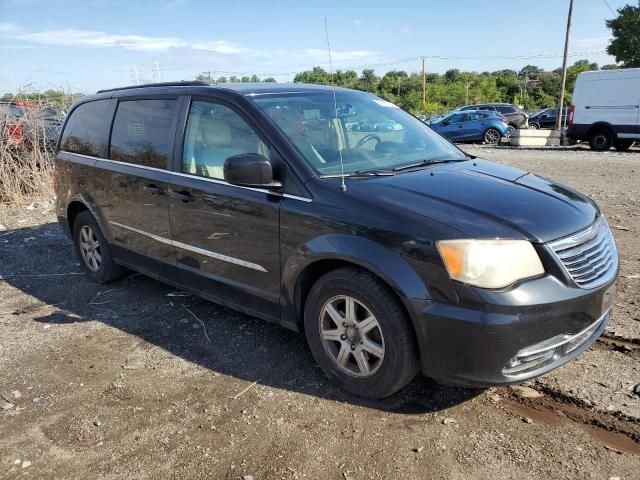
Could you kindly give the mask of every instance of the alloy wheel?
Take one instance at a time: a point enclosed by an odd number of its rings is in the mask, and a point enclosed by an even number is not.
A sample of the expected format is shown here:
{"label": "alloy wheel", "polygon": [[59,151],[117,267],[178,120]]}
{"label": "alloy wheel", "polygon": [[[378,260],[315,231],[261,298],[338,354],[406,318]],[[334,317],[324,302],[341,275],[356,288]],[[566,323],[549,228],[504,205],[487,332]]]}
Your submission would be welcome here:
{"label": "alloy wheel", "polygon": [[381,367],[385,352],[385,343],[379,322],[370,310],[364,304],[352,297],[342,295],[331,298],[327,301],[320,312],[319,323],[320,334],[325,350],[342,372],[358,377],[367,377],[372,375]]}
{"label": "alloy wheel", "polygon": [[499,142],[500,140],[500,133],[496,130],[494,129],[490,129],[485,132],[484,137],[485,142],[491,144],[495,144]]}
{"label": "alloy wheel", "polygon": [[79,247],[81,254],[86,266],[93,272],[97,272],[100,268],[102,261],[102,256],[100,244],[97,236],[92,227],[88,225],[83,225],[80,231],[79,240]]}

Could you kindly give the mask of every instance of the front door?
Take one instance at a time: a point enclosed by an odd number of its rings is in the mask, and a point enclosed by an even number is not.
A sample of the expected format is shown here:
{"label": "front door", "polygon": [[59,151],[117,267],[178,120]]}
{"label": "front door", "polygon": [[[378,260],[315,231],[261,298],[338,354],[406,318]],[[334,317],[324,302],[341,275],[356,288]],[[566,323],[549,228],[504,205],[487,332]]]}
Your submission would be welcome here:
{"label": "front door", "polygon": [[268,157],[269,151],[267,145],[243,117],[229,106],[207,100],[193,99],[189,107],[184,135],[180,171],[171,175],[168,194],[173,243],[176,250],[177,267],[182,281],[191,288],[229,304],[246,308],[264,316],[279,317],[280,284],[279,227],[280,197],[265,190],[234,186],[224,181],[223,169],[226,158],[243,153],[258,153]]}

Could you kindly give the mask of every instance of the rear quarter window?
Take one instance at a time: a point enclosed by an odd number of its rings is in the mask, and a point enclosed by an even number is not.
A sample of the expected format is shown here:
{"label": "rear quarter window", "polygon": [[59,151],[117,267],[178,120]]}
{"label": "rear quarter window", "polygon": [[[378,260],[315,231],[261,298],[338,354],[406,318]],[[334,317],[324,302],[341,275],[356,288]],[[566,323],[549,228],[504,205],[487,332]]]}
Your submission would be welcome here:
{"label": "rear quarter window", "polygon": [[144,166],[166,169],[172,140],[172,133],[177,105],[177,99],[153,99],[151,100],[127,100],[119,102],[115,117],[111,136],[110,153],[110,159]]}
{"label": "rear quarter window", "polygon": [[68,119],[62,135],[60,145],[61,150],[69,152],[92,156],[102,158],[106,158],[108,134],[112,116],[114,102],[107,99],[105,100],[98,100],[81,104],[72,111]]}
{"label": "rear quarter window", "polygon": [[499,106],[497,107],[496,107],[499,112],[503,114],[509,114],[516,113],[517,111],[515,107],[509,106]]}

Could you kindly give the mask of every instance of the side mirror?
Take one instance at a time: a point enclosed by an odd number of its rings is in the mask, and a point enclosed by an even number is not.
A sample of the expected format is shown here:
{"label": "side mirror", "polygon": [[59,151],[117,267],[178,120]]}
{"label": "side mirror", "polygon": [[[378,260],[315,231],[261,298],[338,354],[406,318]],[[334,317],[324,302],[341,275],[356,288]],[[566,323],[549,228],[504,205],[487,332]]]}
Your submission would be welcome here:
{"label": "side mirror", "polygon": [[440,124],[442,124],[442,126],[448,126],[450,122],[448,121],[444,121]]}
{"label": "side mirror", "polygon": [[274,180],[272,164],[266,157],[256,153],[248,153],[229,157],[225,161],[223,171],[225,180],[231,184],[243,186],[273,189],[281,188],[281,182]]}

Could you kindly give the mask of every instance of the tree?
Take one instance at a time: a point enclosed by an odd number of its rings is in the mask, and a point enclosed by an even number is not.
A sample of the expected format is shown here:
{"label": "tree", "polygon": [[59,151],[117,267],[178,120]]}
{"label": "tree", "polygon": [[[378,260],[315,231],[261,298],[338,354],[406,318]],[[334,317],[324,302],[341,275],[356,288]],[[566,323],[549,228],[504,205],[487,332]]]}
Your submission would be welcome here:
{"label": "tree", "polygon": [[359,80],[359,89],[370,92],[375,93],[378,89],[378,85],[380,82],[380,78],[376,76],[373,69],[366,69],[362,71],[362,74]]}
{"label": "tree", "polygon": [[605,21],[607,26],[612,32],[613,39],[607,48],[607,52],[611,55],[615,57],[617,62],[622,62],[625,68],[640,67],[640,0],[637,6],[628,5],[622,8],[618,9],[618,17],[614,19]]}

